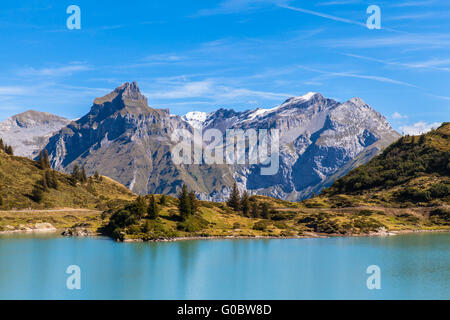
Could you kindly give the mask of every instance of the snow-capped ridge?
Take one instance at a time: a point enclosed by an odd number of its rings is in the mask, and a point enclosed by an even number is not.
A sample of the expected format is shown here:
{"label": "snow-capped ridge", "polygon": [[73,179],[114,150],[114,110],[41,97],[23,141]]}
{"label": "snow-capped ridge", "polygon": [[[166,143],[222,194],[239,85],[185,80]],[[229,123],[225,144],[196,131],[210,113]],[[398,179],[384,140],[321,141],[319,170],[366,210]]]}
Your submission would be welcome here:
{"label": "snow-capped ridge", "polygon": [[203,124],[206,120],[208,116],[208,113],[199,111],[193,111],[187,113],[181,117],[184,121],[188,123],[193,127],[198,129],[202,127]]}

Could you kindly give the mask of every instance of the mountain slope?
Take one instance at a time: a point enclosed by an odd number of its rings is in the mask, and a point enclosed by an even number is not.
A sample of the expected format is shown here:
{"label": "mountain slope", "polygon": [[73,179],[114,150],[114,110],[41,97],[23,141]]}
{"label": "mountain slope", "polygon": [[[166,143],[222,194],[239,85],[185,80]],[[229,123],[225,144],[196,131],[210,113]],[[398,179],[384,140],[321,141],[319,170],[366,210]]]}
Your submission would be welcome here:
{"label": "mountain slope", "polygon": [[102,177],[97,179],[91,178],[85,183],[74,183],[70,176],[54,171],[55,178],[57,182],[57,188],[49,188],[43,192],[43,196],[41,202],[33,198],[34,190],[42,187],[42,182],[44,178],[45,170],[40,169],[38,163],[27,158],[8,155],[0,150],[0,210],[25,209],[62,208],[66,207],[75,208],[96,208],[101,209],[107,207],[109,202],[113,202],[121,200],[132,200],[135,196],[127,188],[107,177]]}
{"label": "mountain slope", "polygon": [[275,176],[263,176],[259,174],[261,165],[240,167],[235,165],[233,169],[235,178],[243,189],[249,189],[255,193],[292,200],[304,199],[315,193],[319,193],[321,189],[331,184],[330,178],[340,177],[360,163],[364,163],[377,154],[386,146],[398,139],[400,135],[394,131],[384,117],[358,98],[354,98],[344,103],[339,103],[331,99],[324,98],[321,94],[311,92],[306,95],[289,99],[282,104],[272,109],[260,109],[240,113],[221,109],[214,113],[209,114],[204,123],[205,128],[219,128],[223,133],[227,129],[259,129],[276,128],[280,130],[280,169]]}
{"label": "mountain slope", "polygon": [[387,206],[431,206],[450,205],[450,123],[445,123],[439,128],[421,136],[405,136],[390,146],[380,155],[374,158],[366,164],[355,169],[345,176],[338,180],[328,189],[323,192],[323,196],[313,200],[322,201],[331,205],[350,203],[354,205],[369,204]]}
{"label": "mountain slope", "polygon": [[37,156],[42,149],[48,142],[51,135],[70,123],[71,120],[48,113],[30,110],[23,113],[15,115],[0,123],[0,136],[4,139],[7,144],[12,146],[16,155],[33,158]]}
{"label": "mountain slope", "polygon": [[[361,162],[365,162],[380,151],[382,147],[391,143],[401,137],[390,126],[384,117],[358,98],[342,103],[324,97],[316,92],[289,99],[280,105],[270,109],[259,109],[240,112],[222,109],[210,113],[192,112],[182,117],[171,115],[167,109],[154,109],[149,107],[146,100],[135,82],[124,84],[105,96],[96,99],[89,113],[80,119],[69,124],[52,137],[45,148],[49,153],[53,168],[69,173],[75,164],[86,167],[87,173],[92,174],[97,171],[120,182],[138,194],[161,193],[174,195],[183,182],[196,191],[201,199],[219,201],[227,197],[235,179],[241,190],[246,189],[251,193],[277,197],[282,199],[297,200],[307,198],[329,184],[330,177],[339,177]],[[260,176],[261,165],[184,165],[175,165],[170,152],[175,143],[170,138],[175,129],[185,129],[192,133],[195,129],[212,129],[225,133],[227,129],[270,129],[275,128],[280,130],[280,167],[278,172],[271,176]],[[359,157],[357,163],[352,161]]]}

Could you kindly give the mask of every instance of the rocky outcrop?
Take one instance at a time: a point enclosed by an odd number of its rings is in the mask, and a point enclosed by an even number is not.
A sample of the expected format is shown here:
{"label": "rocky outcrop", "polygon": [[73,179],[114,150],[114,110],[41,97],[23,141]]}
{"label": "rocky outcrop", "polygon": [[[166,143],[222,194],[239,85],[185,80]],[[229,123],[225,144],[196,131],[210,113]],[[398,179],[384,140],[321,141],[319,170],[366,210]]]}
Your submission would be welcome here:
{"label": "rocky outcrop", "polygon": [[66,228],[61,234],[61,235],[71,237],[83,237],[92,236],[96,234],[89,229],[92,227],[89,223],[80,223],[68,228]]}

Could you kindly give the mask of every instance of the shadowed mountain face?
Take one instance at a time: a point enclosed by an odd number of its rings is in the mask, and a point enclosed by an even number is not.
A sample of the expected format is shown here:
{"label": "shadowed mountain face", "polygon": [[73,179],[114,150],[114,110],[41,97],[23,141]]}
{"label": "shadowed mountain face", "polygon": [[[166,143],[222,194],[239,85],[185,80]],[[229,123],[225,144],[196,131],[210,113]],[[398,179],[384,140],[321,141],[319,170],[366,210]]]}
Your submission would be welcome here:
{"label": "shadowed mountain face", "polygon": [[[343,175],[356,165],[367,161],[387,145],[398,139],[400,135],[391,128],[386,119],[357,97],[342,104],[315,93],[309,93],[300,97],[295,97],[272,109],[260,109],[238,112],[223,109],[207,114],[199,112],[190,113],[183,117],[171,115],[167,109],[153,109],[148,106],[147,100],[140,92],[135,82],[122,85],[106,96],[96,99],[89,113],[80,119],[67,125],[51,138],[47,146],[53,167],[59,170],[70,172],[74,164],[84,165],[89,175],[97,171],[124,184],[136,193],[159,193],[174,194],[183,182],[198,192],[202,199],[222,200],[227,196],[235,179],[240,188],[256,193],[294,200],[305,198],[318,192],[335,178]],[[174,165],[170,151],[174,144],[170,138],[175,129],[184,129],[193,132],[194,128],[213,129],[224,132],[228,129],[270,129],[275,128],[280,130],[280,168],[274,176],[260,176],[261,165]]]}
{"label": "shadowed mountain face", "polygon": [[49,138],[56,132],[68,124],[71,120],[48,113],[31,110],[11,117],[0,123],[0,136],[4,139],[7,144],[12,146],[16,155],[27,157],[35,157],[48,142]]}

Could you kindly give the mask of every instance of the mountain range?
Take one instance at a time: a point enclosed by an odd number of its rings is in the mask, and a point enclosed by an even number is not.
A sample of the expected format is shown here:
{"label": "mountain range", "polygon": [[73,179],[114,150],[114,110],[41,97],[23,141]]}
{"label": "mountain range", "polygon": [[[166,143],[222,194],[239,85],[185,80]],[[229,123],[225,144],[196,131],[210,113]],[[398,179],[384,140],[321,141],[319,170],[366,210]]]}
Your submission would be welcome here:
{"label": "mountain range", "polygon": [[[183,116],[173,115],[166,109],[151,108],[136,83],[124,83],[110,93],[95,100],[89,112],[78,120],[73,121],[43,113],[27,112],[32,119],[30,124],[24,125],[13,117],[0,124],[0,135],[22,155],[33,157],[43,148],[48,151],[53,168],[63,172],[70,172],[75,164],[85,167],[88,174],[92,174],[96,171],[121,183],[137,194],[161,193],[174,195],[183,183],[195,190],[201,199],[219,201],[227,197],[235,180],[241,190],[246,189],[249,193],[271,196],[288,200],[301,200],[316,194],[352,169],[367,162],[389,145],[401,137],[389,124],[383,116],[358,97],[342,103],[313,92],[289,99],[274,108],[249,110],[241,112],[227,109],[219,109],[210,113],[191,112]],[[260,170],[263,165],[211,165],[203,164],[197,165],[175,164],[172,160],[171,151],[175,142],[171,140],[172,133],[179,128],[191,132],[200,128],[204,130],[214,128],[224,132],[228,129],[280,129],[279,169],[277,175],[261,176]]]}

